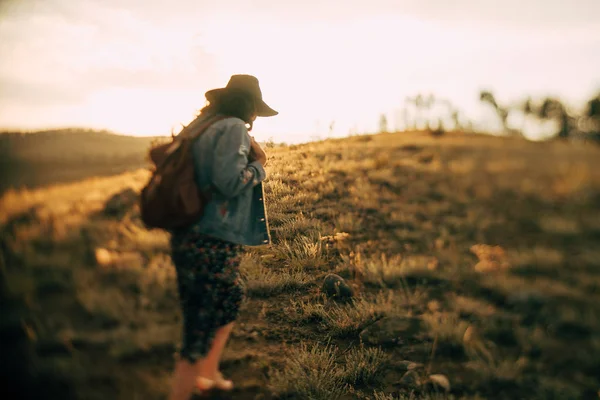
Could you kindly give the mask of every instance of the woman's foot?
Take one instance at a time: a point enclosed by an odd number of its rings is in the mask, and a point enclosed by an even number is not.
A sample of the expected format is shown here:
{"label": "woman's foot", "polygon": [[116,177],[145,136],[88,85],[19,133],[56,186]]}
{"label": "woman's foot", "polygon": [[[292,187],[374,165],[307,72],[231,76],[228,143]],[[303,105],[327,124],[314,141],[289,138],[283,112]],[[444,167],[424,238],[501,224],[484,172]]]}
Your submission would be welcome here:
{"label": "woman's foot", "polygon": [[226,380],[223,376],[221,372],[218,372],[216,378],[216,385],[219,389],[224,391],[228,391],[233,389],[233,382],[230,380]]}
{"label": "woman's foot", "polygon": [[211,379],[204,377],[199,377],[196,381],[196,387],[201,391],[209,391],[213,389],[216,389],[224,391],[229,391],[233,389],[233,382],[229,380],[224,379],[224,378],[220,372],[216,374],[216,379]]}
{"label": "woman's foot", "polygon": [[198,377],[196,380],[196,388],[200,390],[202,392],[209,391],[215,388],[216,386],[216,381],[205,377]]}

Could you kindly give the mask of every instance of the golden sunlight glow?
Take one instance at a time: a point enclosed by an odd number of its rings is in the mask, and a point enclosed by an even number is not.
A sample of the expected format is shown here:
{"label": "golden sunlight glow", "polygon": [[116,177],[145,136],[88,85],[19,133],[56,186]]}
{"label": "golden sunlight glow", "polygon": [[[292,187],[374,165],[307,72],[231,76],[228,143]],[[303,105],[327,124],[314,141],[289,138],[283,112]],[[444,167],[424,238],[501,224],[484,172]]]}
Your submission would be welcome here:
{"label": "golden sunlight glow", "polygon": [[[256,125],[256,138],[295,142],[308,140],[316,135],[346,136],[350,130],[375,131],[381,114],[387,114],[391,129],[407,96],[423,93],[450,100],[475,121],[486,115],[477,96],[482,88],[493,90],[501,101],[526,95],[541,96],[556,93],[569,102],[579,103],[596,91],[598,63],[595,29],[583,12],[570,11],[568,29],[559,30],[554,22],[567,18],[537,4],[548,13],[545,20],[521,16],[513,22],[514,15],[483,4],[460,13],[444,4],[400,7],[382,2],[381,9],[353,2],[319,5],[318,10],[296,4],[286,7],[264,0],[263,10],[255,10],[255,2],[237,1],[239,8],[217,4],[204,8],[183,0],[176,7],[150,8],[132,3],[120,7],[117,1],[73,3],[62,0],[49,0],[36,8],[20,2],[14,13],[0,21],[0,37],[12,39],[0,42],[0,55],[5,62],[0,65],[0,126],[38,129],[51,126],[78,126],[108,129],[134,135],[166,135],[191,120],[204,102],[205,91],[225,85],[232,74],[249,73],[259,77],[266,102],[281,113],[277,117],[261,119]],[[555,60],[558,52],[567,63]],[[31,64],[31,54],[36,54],[37,62]]]}

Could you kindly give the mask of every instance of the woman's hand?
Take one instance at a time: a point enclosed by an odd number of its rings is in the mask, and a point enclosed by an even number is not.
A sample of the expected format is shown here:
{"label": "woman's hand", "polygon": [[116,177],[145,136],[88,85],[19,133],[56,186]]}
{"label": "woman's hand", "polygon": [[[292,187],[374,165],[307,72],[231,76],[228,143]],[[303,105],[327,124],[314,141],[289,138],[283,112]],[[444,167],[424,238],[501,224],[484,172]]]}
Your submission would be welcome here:
{"label": "woman's hand", "polygon": [[267,162],[267,157],[265,152],[255,140],[253,136],[251,138],[251,144],[250,155],[252,159],[259,162],[264,166],[266,166]]}

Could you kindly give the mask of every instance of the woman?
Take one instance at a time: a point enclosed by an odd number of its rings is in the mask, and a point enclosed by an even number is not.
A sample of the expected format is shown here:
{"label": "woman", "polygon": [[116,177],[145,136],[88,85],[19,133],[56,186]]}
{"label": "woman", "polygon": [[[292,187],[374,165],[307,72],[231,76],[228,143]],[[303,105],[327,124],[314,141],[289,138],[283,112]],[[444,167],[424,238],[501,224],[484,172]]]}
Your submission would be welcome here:
{"label": "woman", "polygon": [[262,182],[265,178],[266,154],[248,132],[257,116],[273,116],[278,114],[263,101],[258,79],[249,75],[233,75],[225,88],[215,89],[206,93],[207,104],[197,117],[181,134],[193,134],[195,128],[208,118],[218,119],[196,140],[192,148],[197,184],[210,199],[200,220],[188,228],[172,232],[171,244],[173,262],[176,268],[178,287],[183,316],[183,343],[175,369],[170,400],[188,400],[195,388],[204,391],[212,389],[231,390],[233,382],[224,379],[219,370],[219,362],[240,307],[244,295],[239,279],[240,252],[243,245],[255,245],[270,244],[270,239],[263,197]]}

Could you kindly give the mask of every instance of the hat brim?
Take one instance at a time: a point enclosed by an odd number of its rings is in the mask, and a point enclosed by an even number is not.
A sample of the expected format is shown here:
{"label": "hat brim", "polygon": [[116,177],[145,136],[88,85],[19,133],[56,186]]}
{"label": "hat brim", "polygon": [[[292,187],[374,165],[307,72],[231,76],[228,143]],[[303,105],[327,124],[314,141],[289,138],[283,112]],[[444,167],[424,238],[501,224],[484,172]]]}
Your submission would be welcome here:
{"label": "hat brim", "polygon": [[[257,116],[262,117],[269,117],[279,115],[278,111],[277,111],[272,108],[261,99],[256,99],[256,110]],[[217,89],[213,89],[205,93],[205,96],[208,101],[212,101],[212,100],[217,98],[221,95],[227,91],[227,88],[219,88]]]}

